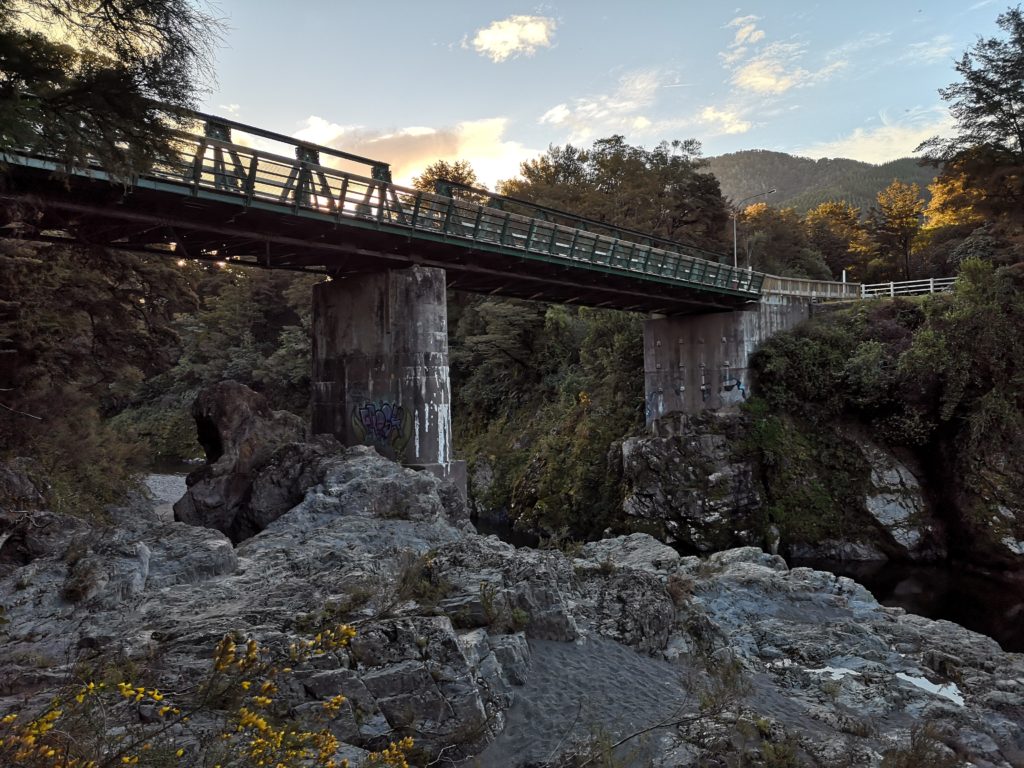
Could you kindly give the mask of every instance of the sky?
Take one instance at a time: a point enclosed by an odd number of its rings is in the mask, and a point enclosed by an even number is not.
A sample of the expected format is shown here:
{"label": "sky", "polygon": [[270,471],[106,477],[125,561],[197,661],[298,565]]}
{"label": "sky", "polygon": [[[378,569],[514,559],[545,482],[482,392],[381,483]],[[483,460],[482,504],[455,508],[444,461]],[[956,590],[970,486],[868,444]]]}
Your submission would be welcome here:
{"label": "sky", "polygon": [[937,90],[957,80],[954,62],[980,38],[999,34],[995,20],[1009,0],[862,0],[858,3],[767,0],[739,5],[690,0],[576,0],[538,4],[490,1],[219,0],[213,10],[225,25],[214,59],[215,78],[204,100],[204,111],[390,163],[396,183],[406,184],[433,160],[469,160],[486,186],[516,175],[521,161],[541,155],[550,145],[589,145],[597,139],[621,133],[629,143],[651,148],[663,140],[697,138],[706,157],[746,149],[767,149],[810,157],[844,157],[876,163],[910,155],[923,138],[950,133],[953,124]]}

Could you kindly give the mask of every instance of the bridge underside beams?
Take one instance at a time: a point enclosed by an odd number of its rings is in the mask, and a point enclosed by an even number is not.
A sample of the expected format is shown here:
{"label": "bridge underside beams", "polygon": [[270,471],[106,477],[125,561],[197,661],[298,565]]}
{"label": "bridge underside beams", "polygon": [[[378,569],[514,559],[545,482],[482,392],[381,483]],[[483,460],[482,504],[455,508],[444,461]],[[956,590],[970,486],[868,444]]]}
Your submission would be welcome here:
{"label": "bridge underside beams", "polygon": [[329,281],[314,285],[313,312],[312,428],[314,434],[331,433],[346,445],[374,445],[380,453],[408,465],[421,467],[453,480],[465,490],[465,464],[452,461],[452,442],[445,278],[443,270],[416,267],[402,270],[389,270],[340,281]]}
{"label": "bridge underside beams", "polygon": [[36,213],[36,231],[22,236],[68,237],[107,247],[147,250],[176,258],[225,259],[263,267],[323,272],[339,278],[417,265],[445,268],[451,289],[571,304],[675,315],[736,309],[751,301],[749,296],[698,289],[621,270],[596,270],[577,263],[554,263],[507,252],[497,252],[462,241],[450,240],[427,241],[369,227],[361,228],[294,215],[243,207],[236,202],[167,194],[139,187],[126,194],[123,188],[71,176],[66,187],[29,175],[17,179],[16,191],[4,191],[0,198]]}
{"label": "bridge underside beams", "polygon": [[767,294],[757,306],[747,310],[678,317],[653,318],[646,321],[644,331],[646,422],[656,434],[670,434],[680,429],[687,415],[694,415],[702,411],[735,408],[751,395],[750,357],[766,339],[779,332],[791,328],[810,316],[809,299]]}

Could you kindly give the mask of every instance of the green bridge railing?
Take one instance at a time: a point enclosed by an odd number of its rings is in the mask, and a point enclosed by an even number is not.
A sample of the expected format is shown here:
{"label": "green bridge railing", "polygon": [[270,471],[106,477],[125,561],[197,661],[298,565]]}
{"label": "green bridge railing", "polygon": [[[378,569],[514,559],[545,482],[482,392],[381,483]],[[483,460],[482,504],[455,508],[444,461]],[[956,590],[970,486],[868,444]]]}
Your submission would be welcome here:
{"label": "green bridge railing", "polygon": [[[197,116],[205,122],[203,133],[179,132],[175,158],[131,180],[135,186],[236,202],[241,205],[330,221],[343,225],[384,230],[410,237],[449,242],[471,249],[480,249],[577,268],[593,269],[718,293],[758,298],[765,275],[699,257],[709,252],[536,206],[537,216],[510,210],[531,204],[494,197],[483,200],[477,195],[443,195],[394,185],[386,164],[206,115]],[[250,134],[245,143],[285,144],[295,151],[294,159],[232,141],[232,129]],[[368,176],[321,164],[321,152],[331,158],[329,162],[370,166]],[[48,168],[48,161],[4,153],[7,161]],[[96,177],[106,176],[98,167],[81,172]]]}

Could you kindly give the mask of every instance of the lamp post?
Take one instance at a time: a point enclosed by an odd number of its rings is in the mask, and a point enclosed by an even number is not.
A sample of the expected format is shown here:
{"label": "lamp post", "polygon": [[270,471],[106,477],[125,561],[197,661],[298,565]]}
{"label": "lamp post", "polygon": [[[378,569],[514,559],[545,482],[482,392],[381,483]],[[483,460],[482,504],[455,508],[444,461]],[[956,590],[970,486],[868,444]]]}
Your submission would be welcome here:
{"label": "lamp post", "polygon": [[774,187],[773,189],[753,195],[743,199],[736,204],[736,209],[733,213],[733,233],[734,269],[738,267],[737,254],[737,223],[738,213],[742,204],[761,196],[766,196],[774,193],[777,191]]}

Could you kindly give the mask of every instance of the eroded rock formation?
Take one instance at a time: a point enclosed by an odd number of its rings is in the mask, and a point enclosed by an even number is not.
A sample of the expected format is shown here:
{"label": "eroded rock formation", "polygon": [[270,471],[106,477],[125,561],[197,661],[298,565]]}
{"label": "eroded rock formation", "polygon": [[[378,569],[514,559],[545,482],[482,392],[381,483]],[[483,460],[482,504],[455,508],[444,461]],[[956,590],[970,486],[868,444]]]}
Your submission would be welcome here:
{"label": "eroded rock formation", "polygon": [[87,670],[115,663],[180,691],[209,673],[211,648],[228,632],[276,648],[303,641],[334,621],[349,622],[357,631],[349,647],[297,663],[276,698],[282,715],[312,727],[334,696],[345,696],[328,725],[343,743],[338,753],[356,760],[400,736],[413,735],[423,761],[470,758],[488,766],[568,765],[593,752],[595,727],[619,737],[662,721],[663,725],[626,746],[642,766],[694,766],[787,755],[800,766],[878,765],[885,750],[909,747],[911,730],[927,721],[936,751],[974,764],[1012,768],[1024,759],[1024,656],[1003,652],[994,641],[947,622],[932,621],[880,605],[852,580],[788,564],[751,546],[690,558],[642,533],[592,542],[572,553],[521,548],[473,532],[459,495],[434,476],[402,468],[369,449],[284,441],[253,470],[249,498],[284,511],[261,520],[262,530],[236,545],[220,530],[160,520],[142,500],[97,523],[30,509],[0,516],[0,713],[47,701],[51,691]]}

